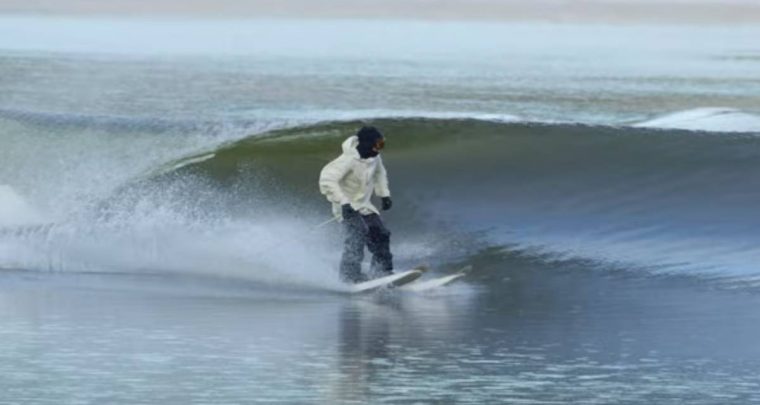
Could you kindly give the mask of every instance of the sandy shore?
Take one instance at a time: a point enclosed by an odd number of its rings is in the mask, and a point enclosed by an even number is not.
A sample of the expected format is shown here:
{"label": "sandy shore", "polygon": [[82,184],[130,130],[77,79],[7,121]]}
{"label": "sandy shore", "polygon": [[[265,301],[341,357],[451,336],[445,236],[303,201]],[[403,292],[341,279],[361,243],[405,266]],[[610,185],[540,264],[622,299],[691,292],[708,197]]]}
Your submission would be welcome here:
{"label": "sandy shore", "polygon": [[41,0],[33,2],[26,0],[4,0],[0,5],[0,14],[106,15],[137,16],[145,15],[209,17],[218,18],[284,17],[303,18],[390,18],[436,20],[550,21],[556,22],[670,23],[760,23],[760,3],[746,0],[665,0],[661,1],[647,0],[472,0],[384,0],[380,1],[356,0],[165,0],[158,1],[112,0],[107,1],[87,0]]}

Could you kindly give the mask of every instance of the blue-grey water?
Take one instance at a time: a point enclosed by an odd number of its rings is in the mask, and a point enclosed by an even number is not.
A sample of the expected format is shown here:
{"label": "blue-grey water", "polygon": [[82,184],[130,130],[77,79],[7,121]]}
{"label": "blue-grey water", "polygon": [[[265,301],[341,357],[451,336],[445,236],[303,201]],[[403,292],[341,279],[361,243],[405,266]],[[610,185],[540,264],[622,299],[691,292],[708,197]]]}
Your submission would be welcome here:
{"label": "blue-grey water", "polygon": [[[760,163],[760,26],[638,26],[378,21],[202,20],[3,16],[0,25],[0,404],[192,403],[435,403],[760,404],[760,333],[757,207]],[[315,187],[318,169],[338,153],[340,142],[365,121],[377,125],[388,137],[385,153],[395,205],[384,217],[393,232],[393,248],[399,269],[428,262],[432,278],[471,264],[474,272],[452,286],[427,293],[392,291],[358,297],[348,295],[335,274],[341,246],[338,226],[314,227],[329,218],[329,207]]]}
{"label": "blue-grey water", "polygon": [[282,297],[228,285],[219,291],[200,291],[188,283],[180,287],[162,280],[96,279],[79,276],[4,275],[1,294],[3,403],[248,403],[261,402],[516,403],[753,403],[758,401],[758,298],[752,294],[710,291],[699,285],[571,274],[557,275],[543,273],[508,282],[490,283],[473,291],[454,288],[441,296],[332,297]]}

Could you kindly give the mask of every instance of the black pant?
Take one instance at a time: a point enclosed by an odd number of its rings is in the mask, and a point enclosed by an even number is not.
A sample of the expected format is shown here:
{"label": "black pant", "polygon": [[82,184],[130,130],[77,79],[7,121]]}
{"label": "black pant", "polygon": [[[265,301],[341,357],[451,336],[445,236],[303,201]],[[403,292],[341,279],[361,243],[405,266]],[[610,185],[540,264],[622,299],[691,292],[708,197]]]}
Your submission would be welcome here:
{"label": "black pant", "polygon": [[389,273],[393,270],[392,257],[390,250],[390,237],[391,233],[384,225],[379,215],[375,214],[368,215],[356,215],[343,221],[345,236],[344,249],[340,267],[341,277],[344,281],[357,282],[366,279],[361,273],[361,263],[364,257],[364,250],[365,244],[372,255],[371,271],[377,276]]}

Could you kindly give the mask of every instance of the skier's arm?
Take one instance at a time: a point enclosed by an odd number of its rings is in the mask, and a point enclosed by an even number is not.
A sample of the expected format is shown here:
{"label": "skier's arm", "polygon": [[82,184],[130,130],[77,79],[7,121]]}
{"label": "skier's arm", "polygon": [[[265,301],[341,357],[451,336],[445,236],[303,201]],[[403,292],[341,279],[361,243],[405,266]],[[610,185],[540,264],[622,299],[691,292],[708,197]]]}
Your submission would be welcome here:
{"label": "skier's arm", "polygon": [[339,183],[346,175],[349,172],[351,160],[344,156],[340,156],[325,166],[321,171],[319,181],[320,192],[327,197],[328,201],[342,205],[350,203],[350,199],[343,193]]}
{"label": "skier's arm", "polygon": [[377,196],[382,197],[390,197],[390,192],[388,183],[387,172],[381,159],[378,155],[378,165],[377,169],[375,173],[374,184],[374,191]]}

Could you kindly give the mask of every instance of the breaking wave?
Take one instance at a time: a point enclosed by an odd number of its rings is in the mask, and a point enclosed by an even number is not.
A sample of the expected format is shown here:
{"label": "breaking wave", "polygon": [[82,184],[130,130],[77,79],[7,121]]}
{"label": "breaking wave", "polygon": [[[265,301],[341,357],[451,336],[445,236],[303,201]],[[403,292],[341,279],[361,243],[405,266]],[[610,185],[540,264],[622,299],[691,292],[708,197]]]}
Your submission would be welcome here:
{"label": "breaking wave", "polygon": [[669,114],[639,123],[633,126],[647,128],[678,129],[704,131],[729,132],[760,132],[760,116],[735,109],[729,108],[698,108]]}
{"label": "breaking wave", "polygon": [[[2,210],[22,210],[39,223],[30,225],[3,220],[4,231],[0,235],[0,267],[62,271],[165,272],[246,279],[262,284],[339,289],[335,270],[340,244],[338,228],[335,224],[314,228],[329,217],[329,208],[318,192],[315,181],[322,166],[339,153],[341,141],[363,123],[370,122],[387,133],[386,160],[395,204],[385,216],[394,234],[394,248],[400,267],[426,261],[445,269],[466,262],[477,262],[481,278],[497,277],[515,267],[602,269],[645,274],[688,276],[730,284],[752,284],[760,273],[755,264],[760,257],[756,203],[760,197],[760,141],[756,134],[494,121],[459,118],[388,118],[334,121],[220,137],[171,137],[130,133],[119,141],[104,140],[95,134],[83,135],[70,127],[71,135],[91,139],[87,153],[67,156],[74,161],[88,161],[90,152],[102,155],[92,166],[72,166],[82,178],[67,178],[66,197],[53,215],[48,215],[56,194],[38,191],[39,187],[54,186],[55,172],[71,168],[50,157],[17,167],[20,176],[8,179],[2,189]],[[49,179],[26,175],[22,171],[50,164]],[[90,188],[86,172],[104,184]],[[122,155],[116,162],[107,158]]]}

